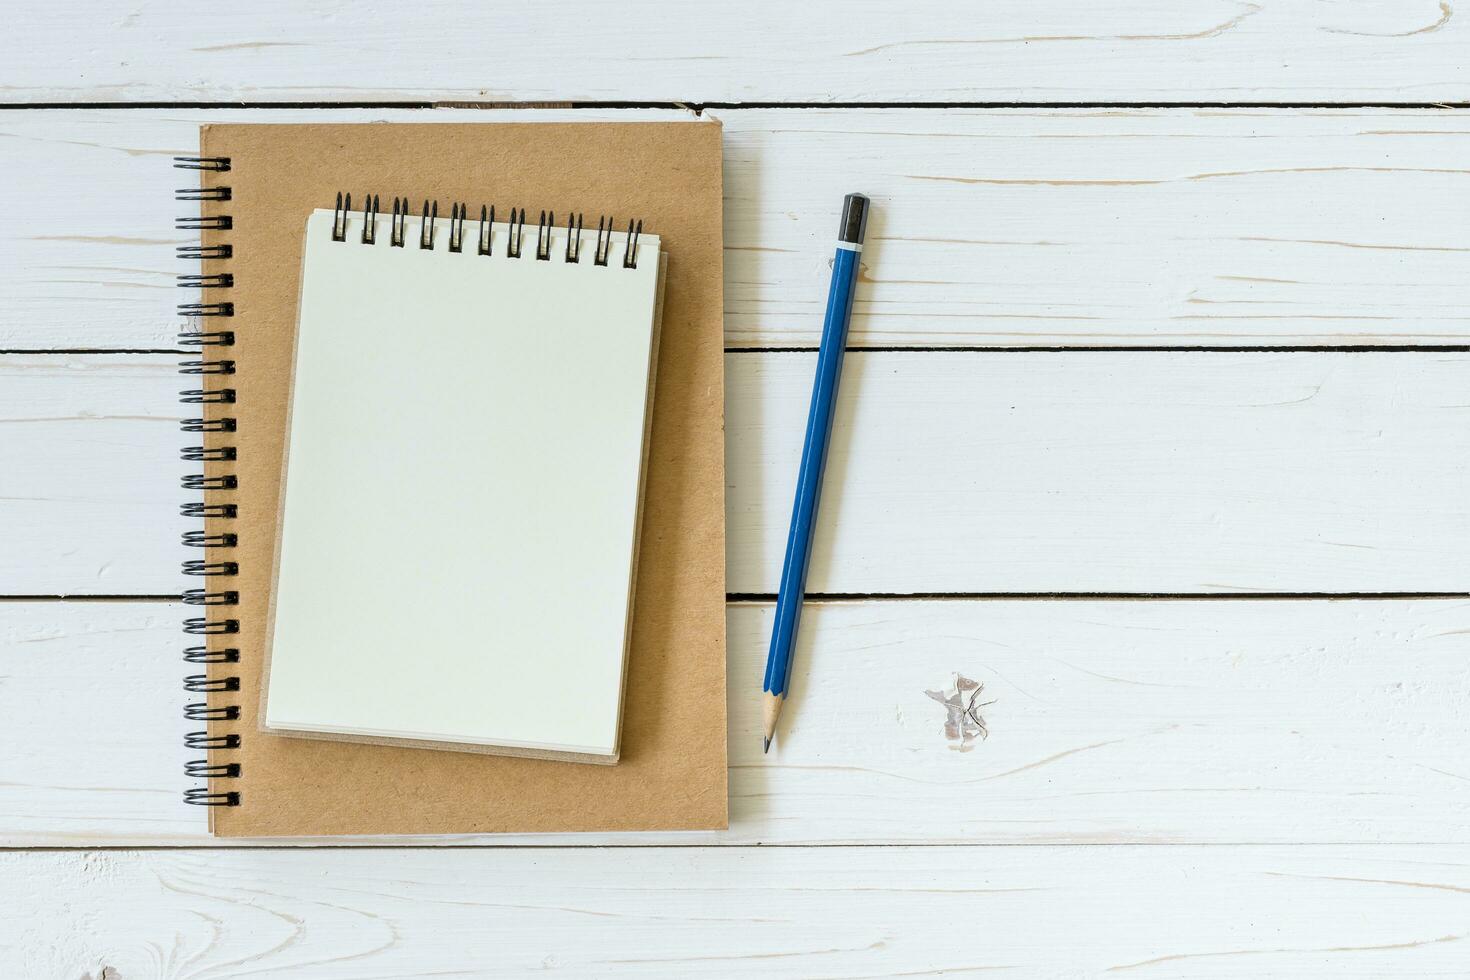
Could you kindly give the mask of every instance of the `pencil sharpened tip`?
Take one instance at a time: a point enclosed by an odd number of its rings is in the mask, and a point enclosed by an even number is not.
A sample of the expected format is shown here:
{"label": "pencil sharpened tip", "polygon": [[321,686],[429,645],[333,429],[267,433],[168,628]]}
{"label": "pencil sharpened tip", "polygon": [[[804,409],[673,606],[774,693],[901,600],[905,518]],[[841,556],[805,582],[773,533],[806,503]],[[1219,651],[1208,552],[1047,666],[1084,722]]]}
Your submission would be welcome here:
{"label": "pencil sharpened tip", "polygon": [[767,736],[764,740],[764,745],[763,752],[768,754],[772,739]]}

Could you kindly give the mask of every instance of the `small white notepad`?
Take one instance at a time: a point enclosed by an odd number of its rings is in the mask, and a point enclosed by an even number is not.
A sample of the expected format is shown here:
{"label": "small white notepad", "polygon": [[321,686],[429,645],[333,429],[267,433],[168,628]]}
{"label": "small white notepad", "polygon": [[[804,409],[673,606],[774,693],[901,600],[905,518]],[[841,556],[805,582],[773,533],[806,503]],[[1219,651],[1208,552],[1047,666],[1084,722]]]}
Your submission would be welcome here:
{"label": "small white notepad", "polygon": [[372,244],[363,243],[364,214],[318,210],[308,219],[263,727],[280,734],[395,741],[434,747],[615,762],[636,563],[643,465],[657,346],[659,239],[639,235],[632,269],[624,265],[628,235],[608,236],[605,265],[596,264],[597,232],[583,230],[568,262],[568,228],[523,227],[518,258],[510,256],[512,225],[464,221],[460,251],[451,251],[451,221],[438,217],[429,248],[421,248],[421,219],[403,221],[402,247],[395,247],[390,215],[377,215]]}

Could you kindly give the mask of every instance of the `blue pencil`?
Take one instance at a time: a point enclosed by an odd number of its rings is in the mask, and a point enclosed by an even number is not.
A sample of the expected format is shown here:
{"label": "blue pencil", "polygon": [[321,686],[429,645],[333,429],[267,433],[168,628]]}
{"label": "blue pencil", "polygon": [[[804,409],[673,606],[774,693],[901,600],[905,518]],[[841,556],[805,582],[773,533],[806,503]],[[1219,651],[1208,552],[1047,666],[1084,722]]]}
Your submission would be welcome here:
{"label": "blue pencil", "polygon": [[809,413],[763,688],[764,751],[768,752],[788,690],[823,477],[837,401],[838,389],[870,201],[861,194],[848,194],[844,202]]}

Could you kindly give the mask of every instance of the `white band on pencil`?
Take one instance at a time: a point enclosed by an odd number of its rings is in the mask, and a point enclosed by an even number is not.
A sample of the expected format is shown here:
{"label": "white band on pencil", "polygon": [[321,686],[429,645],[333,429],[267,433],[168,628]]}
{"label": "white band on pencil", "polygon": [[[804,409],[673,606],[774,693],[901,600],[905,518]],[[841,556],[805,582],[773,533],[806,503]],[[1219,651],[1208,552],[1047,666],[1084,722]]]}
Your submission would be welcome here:
{"label": "white band on pencil", "polygon": [[862,243],[853,243],[842,241],[838,241],[836,245],[838,249],[851,250],[849,251],[861,252],[863,248]]}

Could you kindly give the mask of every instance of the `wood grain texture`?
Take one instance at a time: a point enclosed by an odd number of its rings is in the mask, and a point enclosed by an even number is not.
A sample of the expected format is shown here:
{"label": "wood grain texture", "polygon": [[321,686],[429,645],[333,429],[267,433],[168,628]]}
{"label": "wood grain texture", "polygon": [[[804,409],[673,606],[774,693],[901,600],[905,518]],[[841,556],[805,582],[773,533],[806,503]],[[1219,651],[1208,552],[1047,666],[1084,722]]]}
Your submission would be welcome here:
{"label": "wood grain texture", "polygon": [[922,1],[899,6],[866,0],[846,5],[838,16],[826,5],[795,5],[766,0],[704,8],[695,16],[649,0],[610,5],[590,0],[526,8],[448,0],[418,5],[410,19],[391,4],[258,2],[227,17],[199,17],[199,7],[171,0],[137,7],[109,8],[92,3],[26,4],[14,19],[13,56],[0,96],[11,102],[181,101],[716,101],[859,102],[1010,101],[1465,101],[1470,89],[1463,52],[1470,28],[1450,0],[1316,4],[1235,0],[1136,0],[1123,6],[1064,0],[1040,6],[1017,0],[971,6]]}
{"label": "wood grain texture", "polygon": [[180,461],[180,449],[190,438],[179,431],[178,389],[188,387],[174,371],[174,359],[151,355],[91,356],[55,355],[0,355],[0,570],[0,595],[89,595],[177,593],[182,588],[180,532],[197,525],[179,516],[179,505],[191,497],[180,486],[181,476],[200,467]]}
{"label": "wood grain texture", "polygon": [[[818,335],[840,192],[860,188],[876,201],[852,334],[854,346],[1223,345],[1465,343],[1470,337],[1470,281],[1463,269],[1470,246],[1469,125],[1462,114],[1444,110],[1137,110],[714,110],[725,126],[727,344],[741,347],[812,346]],[[0,200],[8,213],[31,214],[45,201],[44,218],[0,227],[0,349],[173,347],[176,259],[172,191],[189,180],[169,165],[170,155],[195,152],[200,121],[354,121],[671,118],[677,113],[652,111],[302,110],[38,111],[0,115],[0,140],[12,156]]]}
{"label": "wood grain texture", "polygon": [[103,843],[98,826],[129,827],[124,836],[139,842],[206,836],[203,810],[183,803],[185,761],[201,754],[184,748],[184,734],[201,726],[183,719],[184,704],[199,698],[183,692],[183,678],[199,669],[182,661],[184,606],[175,602],[76,603],[0,602],[0,710],[5,736],[0,743],[0,846]]}
{"label": "wood grain texture", "polygon": [[[807,590],[822,593],[982,592],[1266,592],[1465,591],[1470,585],[1461,557],[1470,545],[1467,481],[1462,391],[1470,354],[853,352],[846,362]],[[728,589],[735,594],[776,592],[815,354],[727,355]]]}
{"label": "wood grain texture", "polygon": [[[730,830],[720,834],[583,835],[575,844],[1085,843],[1470,842],[1470,773],[1462,760],[1470,728],[1470,602],[1348,601],[1150,602],[982,601],[815,603],[806,610],[791,704],[771,755],[762,755],[757,692],[770,628],[770,605],[735,605],[729,610]],[[179,607],[148,603],[0,604],[0,717],[26,740],[6,742],[0,797],[0,846],[209,843],[200,811],[182,804],[182,707]],[[944,735],[945,711],[924,693],[947,688],[956,671],[984,684],[989,737],[965,750]],[[568,837],[396,838],[421,843],[566,844]],[[339,838],[317,843],[362,844],[373,840]]]}
{"label": "wood grain texture", "polygon": [[1008,971],[1027,976],[1352,977],[1463,977],[1470,901],[1470,853],[1464,846],[1388,848],[919,848],[456,851],[217,851],[0,854],[0,932],[17,940],[0,945],[0,971],[14,977],[170,977],[184,980],[255,975],[289,980],[514,976],[556,971],[574,976],[777,977],[966,976]]}
{"label": "wood grain texture", "polygon": [[1445,111],[1288,112],[1195,110],[1007,112],[914,111],[716,112],[726,122],[727,342],[735,346],[815,345],[819,332],[838,192],[859,189],[874,199],[853,323],[855,345],[1168,345],[1462,343],[1470,336],[1470,284],[1463,272],[1470,243],[1470,119]]}
{"label": "wood grain texture", "polygon": [[[1276,592],[1470,592],[1470,487],[1461,460],[1470,450],[1463,391],[1470,361],[1466,353],[934,352],[856,352],[848,357],[808,589],[819,593]],[[0,443],[0,595],[155,595],[178,592],[180,473],[177,392],[182,382],[169,355],[9,355],[0,358],[0,425],[14,434]],[[813,353],[727,353],[728,590],[736,594],[776,592],[813,369]]]}

